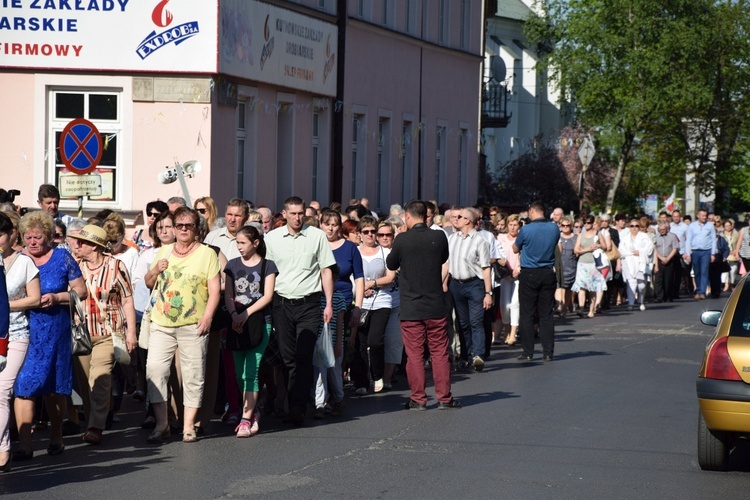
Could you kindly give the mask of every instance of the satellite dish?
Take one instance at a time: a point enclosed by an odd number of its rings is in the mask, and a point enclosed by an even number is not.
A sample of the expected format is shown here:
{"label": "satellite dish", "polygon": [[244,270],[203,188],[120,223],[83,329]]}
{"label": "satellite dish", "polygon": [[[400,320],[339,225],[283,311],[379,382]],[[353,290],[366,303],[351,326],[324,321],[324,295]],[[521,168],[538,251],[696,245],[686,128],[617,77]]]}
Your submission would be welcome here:
{"label": "satellite dish", "polygon": [[492,78],[498,82],[502,82],[506,79],[507,73],[507,69],[502,57],[498,56],[491,56],[490,70]]}
{"label": "satellite dish", "polygon": [[182,169],[180,173],[184,176],[192,176],[202,170],[202,164],[197,160],[189,160],[181,165],[177,162],[174,167],[167,167],[165,171],[160,172],[157,176],[158,182],[162,184],[169,184],[179,180],[179,174],[177,170],[178,168]]}

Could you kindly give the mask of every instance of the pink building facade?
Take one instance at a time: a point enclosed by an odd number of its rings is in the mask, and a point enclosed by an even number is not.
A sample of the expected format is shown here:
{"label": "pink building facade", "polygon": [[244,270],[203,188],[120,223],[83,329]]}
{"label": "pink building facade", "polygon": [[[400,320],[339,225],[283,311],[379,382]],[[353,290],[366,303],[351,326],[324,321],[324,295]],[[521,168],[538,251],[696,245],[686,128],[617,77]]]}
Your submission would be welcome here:
{"label": "pink building facade", "polygon": [[[28,9],[26,1],[10,0],[0,14],[6,37],[0,45],[0,106],[4,119],[0,124],[0,188],[21,190],[17,204],[34,207],[39,184],[69,185],[72,172],[63,164],[58,138],[73,118],[89,119],[101,135],[102,157],[95,171],[99,189],[84,198],[84,209],[113,208],[130,214],[132,223],[148,201],[176,196],[212,196],[221,207],[235,195],[276,210],[292,194],[325,204],[365,195],[378,210],[417,196],[455,203],[472,203],[476,199],[482,0],[409,0],[262,2],[257,0],[100,2],[95,10]],[[157,178],[168,167],[190,160],[200,161],[202,169],[186,181],[187,193],[178,182],[163,185]],[[63,199],[62,211],[75,212],[77,198]]]}

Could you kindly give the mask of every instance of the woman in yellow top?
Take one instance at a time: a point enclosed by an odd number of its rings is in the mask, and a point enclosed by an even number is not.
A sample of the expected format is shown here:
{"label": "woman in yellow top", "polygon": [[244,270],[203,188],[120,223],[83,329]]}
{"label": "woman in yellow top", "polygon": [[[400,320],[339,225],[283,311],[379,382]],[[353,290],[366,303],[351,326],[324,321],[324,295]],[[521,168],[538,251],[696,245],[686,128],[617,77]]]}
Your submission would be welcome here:
{"label": "woman in yellow top", "polygon": [[176,243],[160,247],[149,272],[145,276],[146,285],[151,289],[156,288],[150,319],[151,325],[147,366],[147,379],[149,399],[153,403],[157,424],[147,441],[157,443],[171,436],[167,418],[167,387],[175,351],[179,350],[180,366],[183,383],[184,416],[183,421],[183,442],[193,442],[197,440],[194,424],[197,413],[201,406],[204,386],[207,344],[212,318],[221,296],[220,265],[215,251],[197,241],[196,236],[199,223],[198,212],[186,207],[179,207],[175,213]]}

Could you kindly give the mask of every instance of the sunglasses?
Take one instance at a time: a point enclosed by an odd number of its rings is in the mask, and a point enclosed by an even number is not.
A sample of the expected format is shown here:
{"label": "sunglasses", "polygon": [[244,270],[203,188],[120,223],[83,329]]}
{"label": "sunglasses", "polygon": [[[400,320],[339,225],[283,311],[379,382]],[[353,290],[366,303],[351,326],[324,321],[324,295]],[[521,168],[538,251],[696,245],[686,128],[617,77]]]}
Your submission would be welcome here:
{"label": "sunglasses", "polygon": [[468,219],[462,215],[458,214],[460,215],[456,215],[456,219]]}
{"label": "sunglasses", "polygon": [[630,225],[630,228],[640,228],[640,225]]}
{"label": "sunglasses", "polygon": [[156,217],[160,215],[160,212],[149,212],[148,216],[151,217]]}
{"label": "sunglasses", "polygon": [[207,209],[205,208],[199,208],[195,210],[201,214],[205,214],[207,213]]}
{"label": "sunglasses", "polygon": [[179,230],[191,230],[195,228],[195,224],[193,223],[177,223],[173,226]]}
{"label": "sunglasses", "polygon": [[579,229],[583,226],[578,225],[575,225],[574,228]]}
{"label": "sunglasses", "polygon": [[60,233],[55,233],[54,238],[55,239],[60,239],[64,238],[64,235]]}
{"label": "sunglasses", "polygon": [[393,233],[387,232],[389,233],[377,233],[377,236],[380,237],[393,237]]}
{"label": "sunglasses", "polygon": [[368,230],[363,230],[362,229],[361,234],[366,235],[371,235],[376,234],[376,232],[375,230],[367,229]]}
{"label": "sunglasses", "polygon": [[[561,227],[571,227],[571,225],[569,224],[562,224]],[[580,226],[575,226],[578,227]]]}

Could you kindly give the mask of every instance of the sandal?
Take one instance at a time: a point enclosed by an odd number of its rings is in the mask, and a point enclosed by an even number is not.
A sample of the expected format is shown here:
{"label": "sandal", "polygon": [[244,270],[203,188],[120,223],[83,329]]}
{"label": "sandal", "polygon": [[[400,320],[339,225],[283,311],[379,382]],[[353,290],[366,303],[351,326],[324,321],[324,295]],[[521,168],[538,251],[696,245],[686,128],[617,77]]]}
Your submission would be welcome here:
{"label": "sandal", "polygon": [[183,437],[182,441],[185,443],[193,443],[197,441],[198,440],[197,435],[194,431],[190,431],[186,432],[183,432]]}
{"label": "sandal", "polygon": [[160,430],[155,430],[148,435],[146,442],[156,444],[161,443],[161,442],[170,438],[171,436],[171,428],[167,425],[164,430],[158,431]]}

